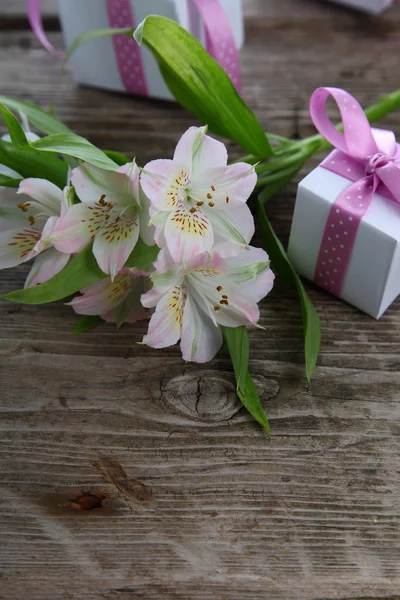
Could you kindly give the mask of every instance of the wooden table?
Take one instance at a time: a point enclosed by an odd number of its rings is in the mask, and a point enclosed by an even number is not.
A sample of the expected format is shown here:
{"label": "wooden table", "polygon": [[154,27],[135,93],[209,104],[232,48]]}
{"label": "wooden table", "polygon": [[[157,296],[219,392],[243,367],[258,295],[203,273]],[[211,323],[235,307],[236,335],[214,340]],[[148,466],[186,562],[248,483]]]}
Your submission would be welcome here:
{"label": "wooden table", "polygon": [[[251,368],[272,426],[269,440],[236,400],[230,359],[224,353],[204,367],[182,363],[178,348],[157,351],[137,345],[145,330],[144,324],[116,330],[109,324],[78,337],[69,335],[78,319],[63,303],[39,307],[1,303],[1,419],[0,598],[4,600],[126,600],[156,598],[170,600],[394,599],[400,597],[400,479],[399,474],[400,302],[396,302],[378,323],[308,283],[307,288],[321,315],[323,328],[322,352],[310,389],[305,385],[300,311],[295,294],[279,284],[262,305],[262,323],[267,331],[252,332]],[[377,100],[380,94],[400,87],[400,5],[377,19],[317,0],[245,0],[247,43],[242,53],[245,100],[252,106],[265,128],[286,136],[305,136],[314,132],[308,113],[308,97],[318,85],[344,86],[365,105]],[[178,137],[195,120],[180,107],[76,86],[68,76],[58,84],[58,64],[43,50],[28,29],[23,0],[2,0],[0,11],[0,92],[47,106],[52,102],[61,120],[94,143],[137,156],[139,163],[171,154]],[[285,242],[288,236],[296,188],[294,183],[267,207],[272,222]],[[21,287],[29,267],[0,272],[1,293]],[[88,492],[105,495],[103,507],[84,511],[71,501]],[[45,2],[46,25],[55,44],[62,44],[52,0]],[[400,135],[400,111],[386,119],[385,124]],[[240,150],[230,142],[231,158],[240,157]]]}

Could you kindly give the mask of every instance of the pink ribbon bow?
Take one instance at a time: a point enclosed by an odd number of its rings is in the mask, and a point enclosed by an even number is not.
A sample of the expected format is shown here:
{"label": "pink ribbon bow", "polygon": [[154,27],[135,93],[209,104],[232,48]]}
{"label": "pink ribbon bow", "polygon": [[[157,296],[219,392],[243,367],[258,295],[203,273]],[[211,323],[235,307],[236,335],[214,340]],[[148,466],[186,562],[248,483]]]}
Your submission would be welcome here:
{"label": "pink ribbon bow", "polygon": [[[314,282],[340,297],[361,220],[367,211],[376,192],[392,201],[400,202],[400,147],[396,142],[394,133],[386,130],[371,128],[360,104],[346,91],[336,88],[318,88],[311,97],[310,106],[311,117],[317,129],[336,149],[319,166],[345,177],[353,182],[333,203],[326,223],[318,256],[314,277]],[[326,112],[326,102],[329,96],[333,97],[339,108],[345,132],[339,132],[330,120]]]}
{"label": "pink ribbon bow", "polygon": [[[241,79],[239,55],[228,18],[219,1],[220,0],[191,0],[199,12],[206,32],[206,50],[215,58],[228,74],[236,88],[240,93],[241,85]],[[113,39],[114,49],[119,71],[125,88],[128,93],[148,96],[148,89],[144,67],[139,47],[133,38],[122,35],[114,35]],[[105,0],[110,27],[134,29],[136,27],[131,0]],[[28,16],[31,27],[37,38],[48,51],[55,55],[64,54],[56,49],[48,39],[44,30],[41,15],[41,0],[27,0]]]}

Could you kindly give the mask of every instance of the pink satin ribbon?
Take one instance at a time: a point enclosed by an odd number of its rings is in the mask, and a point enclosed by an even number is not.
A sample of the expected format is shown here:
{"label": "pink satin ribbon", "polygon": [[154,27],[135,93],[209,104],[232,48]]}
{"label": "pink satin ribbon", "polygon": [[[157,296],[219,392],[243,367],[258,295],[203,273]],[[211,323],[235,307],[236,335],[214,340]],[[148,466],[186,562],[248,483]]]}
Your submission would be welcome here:
{"label": "pink satin ribbon", "polygon": [[28,0],[27,9],[28,19],[32,29],[40,43],[52,54],[56,56],[63,56],[63,52],[56,49],[51,43],[48,39],[43,27],[41,12],[41,0]]}
{"label": "pink satin ribbon", "polygon": [[[220,64],[228,74],[236,88],[240,93],[241,81],[239,54],[235,44],[232,30],[226,14],[218,0],[191,0],[198,10],[206,31],[206,49]],[[139,47],[133,38],[122,35],[116,35],[112,38],[119,71],[126,91],[133,94],[148,96],[148,89],[144,67]],[[107,13],[110,27],[134,29],[136,27],[131,0],[106,0]],[[55,49],[48,39],[44,30],[41,15],[41,0],[28,0],[28,17],[31,27],[37,38],[50,53],[59,56],[63,53]]]}
{"label": "pink satin ribbon", "polygon": [[[311,117],[317,129],[336,149],[321,163],[322,167],[347,178],[352,182],[332,205],[323,233],[314,276],[314,282],[340,297],[361,220],[367,211],[376,192],[392,201],[400,202],[400,163],[400,147],[396,142],[394,132],[371,128],[360,104],[346,91],[336,88],[317,88],[311,97],[310,106]],[[345,132],[339,132],[331,122],[326,111],[326,101],[331,95],[339,108]]]}

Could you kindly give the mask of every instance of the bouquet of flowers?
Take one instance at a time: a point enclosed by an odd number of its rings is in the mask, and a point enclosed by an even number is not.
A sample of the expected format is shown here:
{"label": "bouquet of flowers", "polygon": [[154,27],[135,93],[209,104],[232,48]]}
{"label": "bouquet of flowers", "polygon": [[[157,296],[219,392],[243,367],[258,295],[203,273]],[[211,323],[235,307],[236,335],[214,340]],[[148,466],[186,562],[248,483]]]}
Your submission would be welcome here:
{"label": "bouquet of flowers", "polygon": [[[187,129],[178,142],[172,159],[163,157],[142,166],[123,154],[98,149],[87,140],[73,133],[52,114],[26,102],[0,96],[0,107],[9,135],[0,141],[0,269],[9,268],[31,259],[33,263],[23,289],[10,292],[4,298],[18,303],[41,304],[63,299],[82,317],[75,332],[82,332],[103,320],[121,325],[149,318],[148,331],[141,342],[158,349],[179,343],[184,361],[206,362],[212,359],[224,343],[231,355],[237,383],[238,397],[267,432],[269,425],[248,370],[249,348],[247,326],[259,327],[259,303],[272,289],[275,272],[298,291],[301,303],[305,338],[306,376],[310,378],[317,359],[320,342],[319,317],[271,227],[264,210],[264,201],[281,190],[312,154],[330,147],[320,134],[298,142],[264,132],[253,113],[241,99],[226,73],[192,36],[175,23],[162,17],[150,16],[135,30],[117,30],[147,45],[157,59],[166,82],[178,101],[206,125]],[[230,165],[225,145],[208,134],[207,127],[217,134],[235,140],[250,154]],[[397,91],[366,111],[370,120],[376,120],[400,105],[400,95]],[[101,35],[116,34],[116,29],[87,32],[70,47],[69,55],[79,45]],[[250,207],[256,214],[266,250],[250,246],[256,227]],[[30,132],[26,118],[42,134],[44,138]],[[23,116],[21,124],[12,112],[16,111]]]}

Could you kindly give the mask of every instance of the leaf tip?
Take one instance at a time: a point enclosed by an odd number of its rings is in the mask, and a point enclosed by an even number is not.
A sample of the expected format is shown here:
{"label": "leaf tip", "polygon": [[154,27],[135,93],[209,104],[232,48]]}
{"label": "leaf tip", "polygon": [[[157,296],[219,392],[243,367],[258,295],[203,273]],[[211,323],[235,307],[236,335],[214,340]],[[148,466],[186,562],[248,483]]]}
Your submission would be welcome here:
{"label": "leaf tip", "polygon": [[133,34],[133,37],[140,47],[142,45],[143,41],[143,32],[145,24],[145,23],[147,19],[146,17],[136,28]]}

